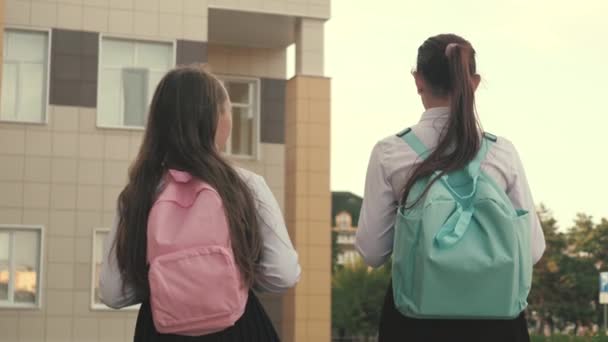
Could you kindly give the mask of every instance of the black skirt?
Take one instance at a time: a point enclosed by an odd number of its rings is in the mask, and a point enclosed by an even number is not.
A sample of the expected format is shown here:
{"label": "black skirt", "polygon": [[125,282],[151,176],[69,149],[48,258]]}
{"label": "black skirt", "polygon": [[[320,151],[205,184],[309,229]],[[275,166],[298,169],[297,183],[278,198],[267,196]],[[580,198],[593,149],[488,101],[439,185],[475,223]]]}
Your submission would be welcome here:
{"label": "black skirt", "polygon": [[134,337],[134,342],[240,342],[244,341],[249,342],[276,342],[280,341],[275,329],[270,319],[253,291],[250,291],[246,308],[244,313],[234,326],[220,332],[202,336],[194,337],[164,334],[158,333],[154,325],[150,306],[149,302],[144,302],[141,306],[137,319]]}
{"label": "black skirt", "polygon": [[428,319],[414,319],[403,316],[396,308],[394,302],[392,284],[389,284],[379,325],[379,342],[437,342],[441,341],[460,342],[530,342],[526,319],[523,311],[516,319],[510,320],[450,320]]}

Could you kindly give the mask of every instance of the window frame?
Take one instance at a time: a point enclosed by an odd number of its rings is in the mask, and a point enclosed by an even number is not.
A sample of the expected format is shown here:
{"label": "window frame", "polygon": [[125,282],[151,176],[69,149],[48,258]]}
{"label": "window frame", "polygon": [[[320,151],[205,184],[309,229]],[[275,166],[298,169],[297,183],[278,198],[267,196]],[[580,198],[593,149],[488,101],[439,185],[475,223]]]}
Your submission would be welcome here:
{"label": "window frame", "polygon": [[[44,265],[43,258],[45,242],[45,227],[42,225],[7,224],[6,224],[0,224],[0,232],[4,231],[8,231],[9,233],[19,231],[37,231],[39,235],[38,257],[36,259],[38,263],[37,267],[36,298],[35,303],[17,303],[9,301],[4,301],[0,300],[0,309],[27,309],[40,310],[42,307],[43,298],[43,293],[42,293],[44,277],[43,278]],[[14,270],[14,261],[12,255],[9,255],[9,276]],[[12,281],[9,281],[9,288],[10,290]],[[11,239],[14,239],[14,235],[12,235]]]}
{"label": "window frame", "polygon": [[[170,68],[166,71],[168,71],[176,67],[177,59],[177,39],[166,39],[160,38],[156,39],[152,38],[132,37],[121,35],[100,33],[98,39],[98,61],[97,70],[98,74],[96,88],[97,86],[96,126],[99,129],[124,130],[131,131],[145,131],[145,126],[111,125],[101,124],[100,119],[99,102],[101,89],[100,84],[102,70],[103,44],[104,39],[115,40],[120,40],[133,43],[139,42],[165,44],[171,44],[172,52],[172,58]],[[146,107],[146,114],[147,116],[149,107]],[[135,65],[130,68],[137,68]]]}
{"label": "window frame", "polygon": [[234,132],[234,125],[227,141],[225,155],[231,158],[243,160],[260,160],[261,150],[261,79],[257,77],[245,76],[222,74],[218,74],[217,77],[222,83],[231,82],[236,82],[253,84],[254,92],[253,94],[249,94],[251,100],[253,100],[253,104],[249,105],[238,103],[232,103],[232,108],[247,108],[252,105],[254,121],[254,145],[252,149],[253,155],[233,154],[231,150],[232,136],[232,132]]}
{"label": "window frame", "polygon": [[[9,31],[35,32],[40,33],[45,33],[47,38],[45,82],[44,81],[45,88],[43,93],[45,97],[43,104],[43,120],[39,121],[30,121],[17,119],[13,120],[0,117],[0,123],[36,125],[41,126],[47,126],[50,122],[49,115],[50,117],[50,82],[51,60],[52,36],[52,28],[41,28],[17,25],[5,25],[2,31],[3,38],[2,43],[6,37],[6,32]],[[2,52],[2,67],[6,60],[4,57],[4,52]],[[0,97],[0,101],[2,101],[1,96]]]}
{"label": "window frame", "polygon": [[91,311],[136,311],[140,309],[140,304],[137,304],[122,308],[118,310],[113,309],[102,303],[95,303],[95,289],[97,284],[95,282],[95,278],[96,256],[97,252],[96,247],[96,237],[98,233],[102,233],[109,234],[111,229],[98,227],[93,229],[93,232],[91,240],[92,245],[91,254],[91,267],[89,301],[89,307]]}

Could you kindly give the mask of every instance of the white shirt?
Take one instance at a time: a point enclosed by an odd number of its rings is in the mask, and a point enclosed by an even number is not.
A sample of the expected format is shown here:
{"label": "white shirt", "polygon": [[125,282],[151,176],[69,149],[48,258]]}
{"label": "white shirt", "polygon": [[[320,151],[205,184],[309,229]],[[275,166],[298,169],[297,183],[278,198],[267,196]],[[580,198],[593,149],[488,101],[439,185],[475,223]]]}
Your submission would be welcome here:
{"label": "white shirt", "polygon": [[[301,272],[297,254],[290,240],[279,205],[262,177],[258,175],[243,169],[237,169],[240,175],[250,188],[253,193],[258,216],[258,222],[263,241],[263,249],[258,274],[254,286],[254,290],[278,293],[283,292],[292,287],[298,282]],[[118,218],[115,218],[113,227],[105,242],[103,261],[100,276],[100,293],[104,304],[117,309],[141,302],[141,298],[137,298],[133,286],[127,283],[123,290],[123,280],[117,265],[116,249],[111,247],[116,235]]]}
{"label": "white shirt", "polygon": [[[372,151],[367,172],[364,197],[356,237],[356,247],[367,264],[374,267],[380,266],[386,262],[392,253],[395,220],[399,201],[408,176],[414,167],[420,160],[418,155],[399,137],[395,135],[379,141]],[[545,239],[536,211],[522,163],[514,146],[509,140],[499,137],[496,143],[492,144],[481,167],[486,174],[493,178],[500,187],[505,191],[515,208],[530,211],[531,243],[531,253],[534,264],[540,259],[545,249]],[[419,123],[411,128],[418,138],[429,148],[436,148],[440,134],[449,117],[449,108],[439,107],[430,109],[424,112]]]}

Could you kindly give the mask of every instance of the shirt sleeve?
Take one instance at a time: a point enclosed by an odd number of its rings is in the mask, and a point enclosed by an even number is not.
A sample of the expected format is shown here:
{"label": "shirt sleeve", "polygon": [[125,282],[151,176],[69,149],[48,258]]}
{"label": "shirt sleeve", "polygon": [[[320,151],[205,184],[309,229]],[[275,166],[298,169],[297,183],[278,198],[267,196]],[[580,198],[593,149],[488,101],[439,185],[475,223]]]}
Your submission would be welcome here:
{"label": "shirt sleeve", "polygon": [[541,258],[544,252],[546,245],[544,234],[537,214],[535,205],[524,168],[517,150],[512,146],[513,155],[512,172],[513,175],[506,192],[511,201],[516,208],[520,208],[529,212],[531,232],[531,251],[533,263],[537,263]]}
{"label": "shirt sleeve", "polygon": [[262,177],[255,175],[253,181],[254,195],[257,201],[258,217],[258,221],[263,241],[263,247],[261,259],[258,266],[259,270],[254,287],[255,290],[265,292],[281,293],[294,286],[299,281],[301,270],[298,260],[298,255],[293,246],[288,234],[281,210],[273,194]]}
{"label": "shirt sleeve", "polygon": [[118,225],[118,213],[114,220],[113,226],[104,243],[103,260],[100,273],[99,288],[102,302],[110,308],[118,309],[139,303],[136,297],[135,288],[128,283],[125,283],[118,267],[116,248],[112,247],[116,237]]}
{"label": "shirt sleeve", "polygon": [[382,162],[382,158],[384,154],[381,144],[379,142],[374,148],[371,155],[367,171],[363,201],[357,230],[355,247],[368,265],[374,267],[378,267],[384,264],[391,255],[393,242],[395,217],[396,216],[397,204],[391,184],[387,176]]}

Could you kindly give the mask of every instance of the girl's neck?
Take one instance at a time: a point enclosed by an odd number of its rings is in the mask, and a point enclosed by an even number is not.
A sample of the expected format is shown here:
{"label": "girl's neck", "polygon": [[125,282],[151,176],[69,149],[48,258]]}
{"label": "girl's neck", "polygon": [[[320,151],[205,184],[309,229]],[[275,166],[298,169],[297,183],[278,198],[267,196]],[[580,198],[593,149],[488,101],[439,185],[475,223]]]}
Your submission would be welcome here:
{"label": "girl's neck", "polygon": [[426,111],[427,110],[432,108],[443,107],[450,107],[450,100],[448,97],[442,98],[434,97],[428,96],[430,97],[423,96],[421,97],[423,105]]}

